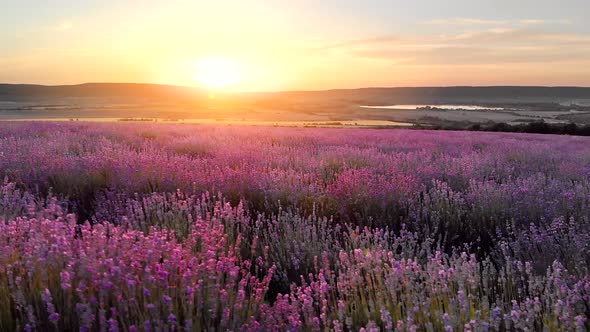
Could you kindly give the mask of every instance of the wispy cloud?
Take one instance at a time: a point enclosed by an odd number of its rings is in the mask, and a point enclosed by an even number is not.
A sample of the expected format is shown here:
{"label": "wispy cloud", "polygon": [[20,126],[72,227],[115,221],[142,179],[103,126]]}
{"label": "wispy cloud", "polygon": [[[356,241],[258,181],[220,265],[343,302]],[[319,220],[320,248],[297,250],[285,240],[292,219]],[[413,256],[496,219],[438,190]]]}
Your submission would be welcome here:
{"label": "wispy cloud", "polygon": [[489,26],[471,27],[466,31],[460,31],[453,34],[438,35],[434,32],[430,34],[372,38],[344,41],[333,44],[322,50],[326,52],[335,52],[359,59],[376,59],[404,65],[419,66],[446,65],[450,66],[473,65],[528,64],[533,65],[578,64],[582,66],[590,64],[590,34],[585,34],[570,32],[548,32],[546,28],[537,26],[544,23],[521,22],[504,26]]}
{"label": "wispy cloud", "polygon": [[542,19],[522,19],[517,22],[524,25],[535,25],[550,24],[569,25],[573,23],[571,20],[565,19],[554,19],[550,20]]}
{"label": "wispy cloud", "polygon": [[514,20],[496,20],[492,19],[470,18],[445,18],[443,19],[435,19],[420,21],[421,24],[455,26],[492,26],[515,25],[531,25],[554,24],[568,25],[572,24],[571,20],[565,19],[537,19],[529,18]]}
{"label": "wispy cloud", "polygon": [[520,22],[518,23],[525,24],[544,24],[548,21],[545,20],[535,19],[523,19],[518,21]]}
{"label": "wispy cloud", "polygon": [[383,44],[399,42],[403,40],[401,38],[393,36],[383,36],[379,37],[359,39],[353,39],[335,42],[321,45],[316,47],[312,47],[313,50],[321,50],[338,49],[350,47],[354,47],[359,45],[363,45],[376,44],[376,45]]}
{"label": "wispy cloud", "polygon": [[454,18],[450,19],[435,19],[423,21],[419,22],[423,24],[440,25],[504,25],[509,23],[509,21],[501,20],[495,20],[472,18]]}

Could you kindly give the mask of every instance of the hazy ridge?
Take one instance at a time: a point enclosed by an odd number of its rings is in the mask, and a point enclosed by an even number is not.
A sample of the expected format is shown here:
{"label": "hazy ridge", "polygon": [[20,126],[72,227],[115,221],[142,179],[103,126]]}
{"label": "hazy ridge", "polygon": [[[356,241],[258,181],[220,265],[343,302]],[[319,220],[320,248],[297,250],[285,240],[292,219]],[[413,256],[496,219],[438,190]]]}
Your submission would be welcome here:
{"label": "hazy ridge", "polygon": [[[205,119],[223,122],[311,122],[316,123],[346,121],[385,121],[427,125],[440,125],[464,128],[474,124],[495,123],[525,123],[543,120],[550,123],[566,123],[590,124],[590,87],[500,86],[478,87],[461,86],[453,87],[403,87],[344,89],[316,91],[252,92],[211,92],[201,88],[151,84],[117,83],[85,83],[87,84],[51,86],[24,84],[0,84],[0,119],[67,119],[71,118],[92,119],[150,118],[155,119]],[[360,106],[408,105],[406,104],[455,105],[478,105],[486,109],[481,111],[449,110],[407,110],[367,109]]]}
{"label": "hazy ridge", "polygon": [[[236,93],[229,94],[233,96],[268,98],[285,97],[307,97],[332,99],[337,98],[398,98],[404,100],[422,100],[436,98],[512,98],[516,99],[539,98],[590,98],[590,87],[555,87],[533,86],[487,86],[483,87],[461,86],[451,87],[376,87],[352,89],[340,89],[317,91],[252,92]],[[0,84],[0,99],[4,100],[15,99],[38,99],[68,97],[91,97],[95,98],[106,97],[156,98],[171,99],[189,99],[196,100],[208,97],[208,92],[200,88],[154,84],[131,83],[86,83],[75,85],[59,85],[53,86],[29,84]]]}

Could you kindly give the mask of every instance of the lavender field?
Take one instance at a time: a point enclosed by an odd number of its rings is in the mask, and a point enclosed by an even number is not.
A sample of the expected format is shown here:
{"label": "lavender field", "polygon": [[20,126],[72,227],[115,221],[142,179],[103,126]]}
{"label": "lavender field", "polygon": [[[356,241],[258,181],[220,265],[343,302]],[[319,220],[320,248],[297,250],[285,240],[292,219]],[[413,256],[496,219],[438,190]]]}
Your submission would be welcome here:
{"label": "lavender field", "polygon": [[511,330],[586,331],[590,328],[590,138],[544,135],[404,130],[254,127],[120,123],[64,123],[18,122],[0,124],[0,170],[4,180],[0,190],[0,331],[205,331],[484,331]]}

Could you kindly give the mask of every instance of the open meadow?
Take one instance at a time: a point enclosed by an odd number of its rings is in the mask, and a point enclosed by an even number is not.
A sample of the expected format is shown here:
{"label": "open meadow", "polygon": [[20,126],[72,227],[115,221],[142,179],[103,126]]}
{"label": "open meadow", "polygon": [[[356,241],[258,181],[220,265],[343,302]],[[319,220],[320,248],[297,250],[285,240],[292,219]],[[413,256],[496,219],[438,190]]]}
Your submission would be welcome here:
{"label": "open meadow", "polygon": [[590,325],[590,137],[392,129],[250,127],[246,126],[148,123],[36,122],[5,122],[0,124],[0,173],[5,178],[0,190],[0,330],[5,331],[195,331],[210,330],[257,331],[456,331],[521,330],[586,331]]}

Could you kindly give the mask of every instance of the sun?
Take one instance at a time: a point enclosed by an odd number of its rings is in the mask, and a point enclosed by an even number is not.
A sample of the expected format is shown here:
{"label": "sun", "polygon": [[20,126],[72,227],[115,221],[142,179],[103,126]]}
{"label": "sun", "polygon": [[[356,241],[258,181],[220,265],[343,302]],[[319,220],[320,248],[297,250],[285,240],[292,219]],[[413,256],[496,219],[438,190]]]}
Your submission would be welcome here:
{"label": "sun", "polygon": [[207,58],[198,61],[195,75],[195,79],[198,84],[204,87],[214,90],[220,90],[234,87],[242,81],[243,77],[243,71],[239,63],[232,59],[220,57],[213,57]]}

